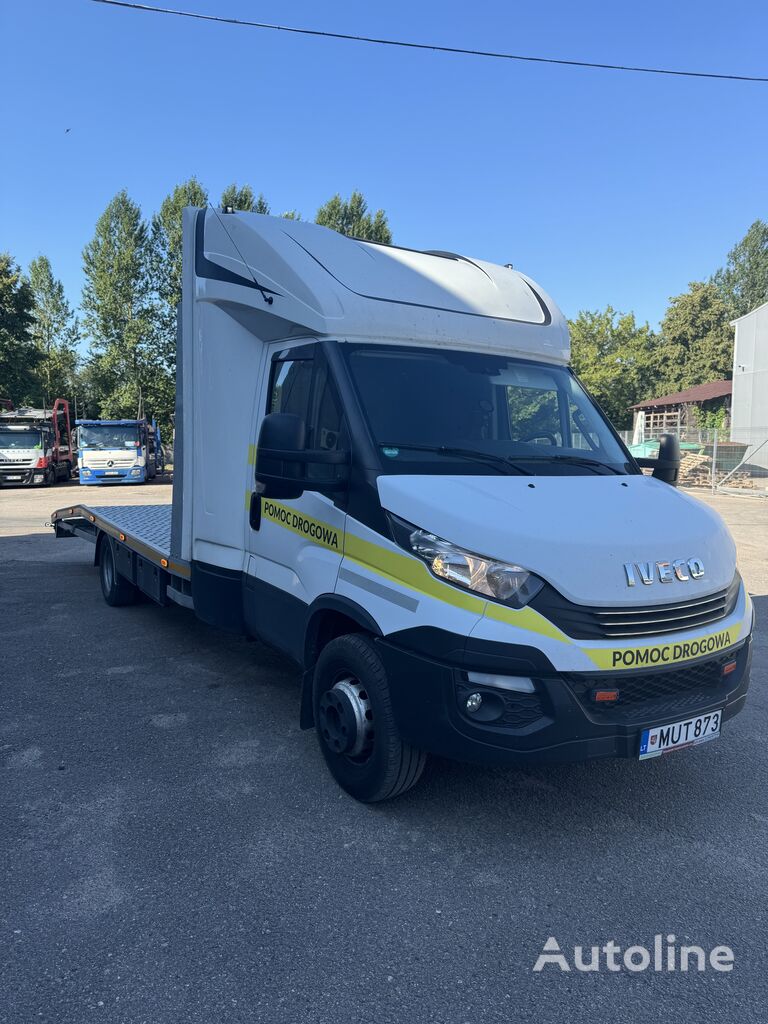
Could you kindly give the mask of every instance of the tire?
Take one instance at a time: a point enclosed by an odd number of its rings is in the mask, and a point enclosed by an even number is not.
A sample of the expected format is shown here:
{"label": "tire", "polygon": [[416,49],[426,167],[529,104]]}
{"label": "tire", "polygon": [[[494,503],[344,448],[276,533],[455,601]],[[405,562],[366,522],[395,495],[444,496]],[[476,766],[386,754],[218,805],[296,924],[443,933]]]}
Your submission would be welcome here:
{"label": "tire", "polygon": [[350,795],[365,804],[391,799],[407,791],[419,780],[426,763],[426,754],[403,742],[396,725],[384,667],[371,639],[365,633],[340,636],[329,642],[318,659],[313,678],[313,707],[316,732],[322,753],[334,780]]}
{"label": "tire", "polygon": [[109,538],[104,536],[101,546],[100,553],[99,568],[102,593],[107,604],[113,607],[121,607],[135,603],[137,595],[137,589],[134,584],[118,573],[116,569],[113,546]]}

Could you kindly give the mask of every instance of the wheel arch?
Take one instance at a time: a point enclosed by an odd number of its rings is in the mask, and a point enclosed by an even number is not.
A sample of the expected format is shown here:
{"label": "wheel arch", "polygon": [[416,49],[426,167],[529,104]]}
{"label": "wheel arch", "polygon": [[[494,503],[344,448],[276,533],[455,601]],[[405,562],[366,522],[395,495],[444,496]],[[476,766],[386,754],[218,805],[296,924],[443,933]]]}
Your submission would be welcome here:
{"label": "wheel arch", "polygon": [[368,611],[351,599],[338,595],[326,595],[317,599],[309,606],[305,631],[300,716],[300,728],[309,729],[315,725],[312,707],[312,683],[315,665],[320,654],[326,645],[335,638],[346,634],[363,632],[379,637],[383,635],[381,629]]}

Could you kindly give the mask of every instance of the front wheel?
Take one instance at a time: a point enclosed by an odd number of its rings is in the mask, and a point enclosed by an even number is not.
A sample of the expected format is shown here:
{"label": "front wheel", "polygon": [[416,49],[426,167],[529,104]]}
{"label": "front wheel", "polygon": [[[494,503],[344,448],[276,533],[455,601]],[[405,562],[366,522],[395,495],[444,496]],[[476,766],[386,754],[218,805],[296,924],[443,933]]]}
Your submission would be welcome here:
{"label": "front wheel", "polygon": [[370,638],[362,633],[335,638],[323,649],[315,668],[313,684],[313,701],[315,725],[322,753],[335,780],[347,793],[363,803],[378,802],[393,798],[408,790],[419,780],[426,762],[426,754],[403,742],[396,726],[384,666]]}
{"label": "front wheel", "polygon": [[137,589],[133,583],[117,572],[112,541],[105,535],[101,544],[100,559],[100,579],[103,596],[107,604],[114,607],[126,606],[134,603],[137,595]]}

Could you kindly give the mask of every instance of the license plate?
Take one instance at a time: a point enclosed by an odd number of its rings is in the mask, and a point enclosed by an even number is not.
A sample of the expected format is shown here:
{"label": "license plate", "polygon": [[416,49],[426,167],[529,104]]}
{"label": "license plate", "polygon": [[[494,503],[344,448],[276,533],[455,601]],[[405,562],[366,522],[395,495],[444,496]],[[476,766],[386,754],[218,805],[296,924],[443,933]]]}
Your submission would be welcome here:
{"label": "license plate", "polygon": [[694,746],[718,737],[720,733],[721,719],[722,714],[720,710],[672,724],[644,730],[641,737],[639,759],[655,757],[673,750]]}
{"label": "license plate", "polygon": [[21,480],[21,475],[6,475],[5,479],[9,481],[16,481]]}
{"label": "license plate", "polygon": [[116,471],[111,471],[107,471],[106,470],[104,475],[109,476],[117,476],[120,474]]}

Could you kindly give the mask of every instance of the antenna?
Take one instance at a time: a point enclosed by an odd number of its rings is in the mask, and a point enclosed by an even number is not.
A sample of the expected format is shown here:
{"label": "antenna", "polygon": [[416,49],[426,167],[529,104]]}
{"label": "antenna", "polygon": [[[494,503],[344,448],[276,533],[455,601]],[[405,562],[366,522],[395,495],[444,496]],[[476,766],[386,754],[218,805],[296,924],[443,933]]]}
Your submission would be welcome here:
{"label": "antenna", "polygon": [[[254,285],[261,294],[265,302],[269,305],[273,305],[273,296],[269,295],[265,289],[260,285],[250,267],[218,212],[210,203],[208,205],[215,215],[217,219],[227,235],[243,264],[252,278]],[[235,212],[231,207],[226,207],[225,212]]]}

